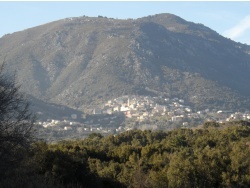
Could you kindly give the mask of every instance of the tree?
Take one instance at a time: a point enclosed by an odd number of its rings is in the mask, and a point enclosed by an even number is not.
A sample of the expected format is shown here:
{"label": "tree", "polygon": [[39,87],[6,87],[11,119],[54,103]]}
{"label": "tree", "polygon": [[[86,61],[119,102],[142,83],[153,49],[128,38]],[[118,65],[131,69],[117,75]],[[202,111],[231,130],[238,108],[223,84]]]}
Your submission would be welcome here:
{"label": "tree", "polygon": [[19,90],[21,86],[17,86],[15,76],[8,76],[4,71],[4,62],[0,67],[0,171],[3,172],[12,168],[21,161],[21,158],[25,155],[23,155],[29,148],[31,144],[34,140],[34,131],[33,127],[35,119],[35,117],[29,110],[29,104],[26,100],[24,96]]}
{"label": "tree", "polygon": [[220,124],[214,121],[212,121],[208,122],[210,121],[206,122],[203,124],[203,128],[205,128],[214,127],[212,128],[220,127]]}
{"label": "tree", "polygon": [[249,187],[250,185],[250,160],[249,156],[250,154],[249,139],[242,139],[242,141],[233,144],[232,149],[229,156],[230,156],[231,162],[231,163],[228,169],[227,174],[230,184],[231,182],[232,187]]}
{"label": "tree", "polygon": [[197,186],[196,185],[196,173],[195,169],[194,156],[190,149],[185,148],[187,149],[183,149],[179,152],[175,152],[172,157],[170,161],[169,166],[167,173],[168,180],[169,182],[168,186],[171,187],[199,187]]}

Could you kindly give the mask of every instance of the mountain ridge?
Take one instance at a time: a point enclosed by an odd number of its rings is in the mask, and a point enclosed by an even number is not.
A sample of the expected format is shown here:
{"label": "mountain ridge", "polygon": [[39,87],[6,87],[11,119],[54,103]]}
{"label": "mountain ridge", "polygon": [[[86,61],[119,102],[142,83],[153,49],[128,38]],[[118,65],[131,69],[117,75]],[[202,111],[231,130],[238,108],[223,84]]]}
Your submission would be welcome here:
{"label": "mountain ridge", "polygon": [[14,33],[0,38],[0,61],[7,55],[8,71],[18,70],[17,75],[23,91],[39,99],[75,108],[84,109],[87,104],[99,104],[113,98],[128,94],[176,96],[184,99],[198,109],[213,106],[222,106],[226,108],[249,108],[250,92],[248,85],[250,78],[250,46],[235,42],[225,38],[204,25],[186,21],[181,18],[171,14],[157,14],[157,15],[134,19],[121,20],[102,17],[95,18],[85,17],[68,18]]}

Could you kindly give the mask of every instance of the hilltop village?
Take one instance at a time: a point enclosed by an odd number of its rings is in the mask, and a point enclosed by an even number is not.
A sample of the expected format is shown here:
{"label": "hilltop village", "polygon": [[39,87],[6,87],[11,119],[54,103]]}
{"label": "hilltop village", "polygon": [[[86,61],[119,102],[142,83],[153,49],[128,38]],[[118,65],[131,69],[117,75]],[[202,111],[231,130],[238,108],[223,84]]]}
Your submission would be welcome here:
{"label": "hilltop village", "polygon": [[64,120],[59,120],[49,119],[45,122],[37,122],[39,129],[39,135],[43,135],[43,137],[51,141],[66,137],[70,139],[75,138],[80,138],[85,137],[92,133],[113,134],[135,129],[147,130],[145,129],[156,130],[172,130],[178,128],[188,128],[200,125],[206,121],[215,121],[221,123],[228,121],[239,120],[250,120],[250,112],[243,113],[239,112],[206,109],[201,111],[194,111],[190,106],[186,105],[184,99],[174,98],[173,99],[160,97],[138,96],[132,95],[134,96],[124,96],[110,100],[98,107],[92,109],[88,109],[88,113],[83,114],[82,117],[77,117],[77,115],[73,114],[68,118]]}

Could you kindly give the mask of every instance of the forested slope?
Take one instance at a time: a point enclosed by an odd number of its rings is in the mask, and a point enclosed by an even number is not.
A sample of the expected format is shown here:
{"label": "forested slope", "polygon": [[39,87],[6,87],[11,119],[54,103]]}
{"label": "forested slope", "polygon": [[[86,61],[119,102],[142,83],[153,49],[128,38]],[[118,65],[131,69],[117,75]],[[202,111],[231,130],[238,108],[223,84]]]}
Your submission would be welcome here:
{"label": "forested slope", "polygon": [[[74,141],[63,141],[56,144],[47,144],[39,142],[34,145],[32,153],[29,154],[21,169],[11,172],[9,178],[2,176],[2,185],[9,185],[11,181],[14,188],[16,184],[26,186],[34,185],[38,187],[45,185],[49,187],[155,187],[250,187],[250,123],[242,121],[240,122],[233,122],[221,125],[214,122],[205,123],[202,129],[180,129],[169,132],[131,131],[114,136],[103,137],[98,134],[92,134],[87,139]],[[18,177],[14,183],[10,180],[16,176]]]}

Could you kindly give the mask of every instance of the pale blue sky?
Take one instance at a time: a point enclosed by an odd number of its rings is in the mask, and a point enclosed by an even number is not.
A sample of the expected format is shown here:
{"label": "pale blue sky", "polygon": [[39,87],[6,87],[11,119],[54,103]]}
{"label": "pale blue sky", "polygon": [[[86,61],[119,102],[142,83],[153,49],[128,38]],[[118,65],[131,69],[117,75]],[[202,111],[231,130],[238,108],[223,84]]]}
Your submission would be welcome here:
{"label": "pale blue sky", "polygon": [[0,2],[0,22],[1,24],[0,37],[7,33],[11,33],[33,27],[57,20],[69,17],[76,17],[86,15],[86,16],[97,17],[98,15],[121,19],[132,18],[137,18],[162,13],[171,13],[181,17],[185,20],[203,24],[207,26],[221,34],[238,42],[246,43],[250,45],[250,1],[232,2],[199,2],[195,1],[191,2],[186,1],[182,2],[174,1],[141,1],[135,2],[127,1],[115,1],[107,2],[103,1],[97,2],[90,1],[62,2],[47,2]]}

